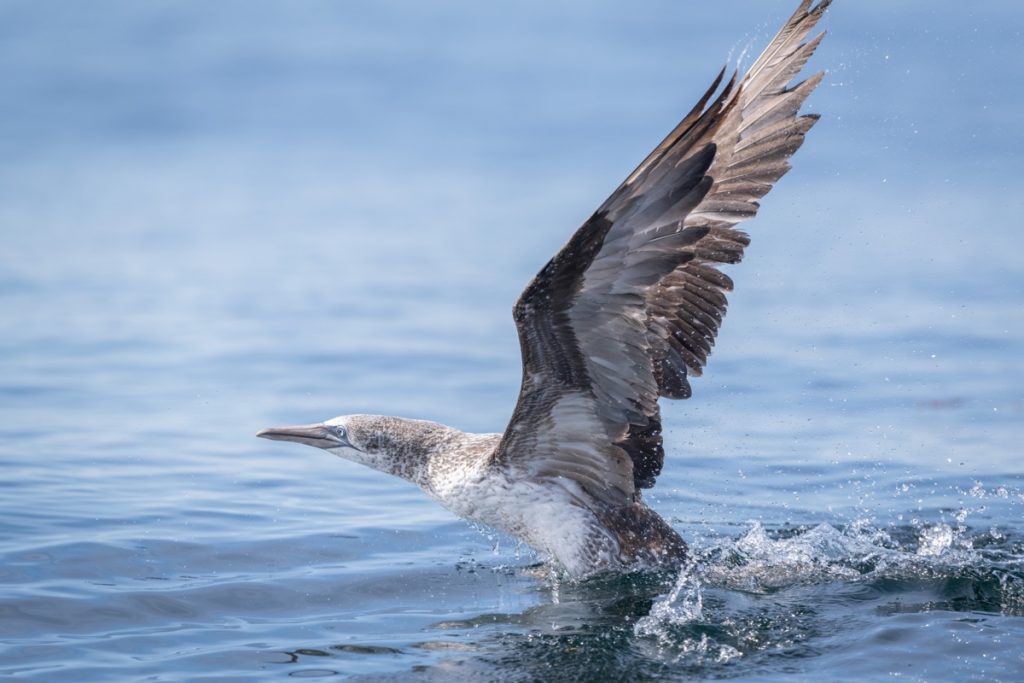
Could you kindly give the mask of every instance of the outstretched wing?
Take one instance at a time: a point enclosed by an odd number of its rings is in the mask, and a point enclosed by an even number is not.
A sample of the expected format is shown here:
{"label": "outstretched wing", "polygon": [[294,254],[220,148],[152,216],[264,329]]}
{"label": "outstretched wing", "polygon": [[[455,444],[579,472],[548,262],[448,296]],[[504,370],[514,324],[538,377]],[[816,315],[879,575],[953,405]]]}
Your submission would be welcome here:
{"label": "outstretched wing", "polygon": [[757,213],[758,201],[790,167],[788,161],[818,117],[797,115],[802,103],[823,77],[820,73],[795,86],[788,87],[824,36],[804,42],[831,1],[804,1],[737,86],[734,78],[714,97],[723,79],[721,73],[696,106],[602,205],[524,290],[514,309],[523,358],[523,382],[517,406],[494,457],[499,465],[518,469],[524,476],[568,479],[607,504],[620,505],[633,501],[637,488],[651,487],[664,462],[658,397],[683,398],[690,396],[689,375],[700,375],[724,314],[731,282],[715,265],[738,262],[750,239],[733,226]]}

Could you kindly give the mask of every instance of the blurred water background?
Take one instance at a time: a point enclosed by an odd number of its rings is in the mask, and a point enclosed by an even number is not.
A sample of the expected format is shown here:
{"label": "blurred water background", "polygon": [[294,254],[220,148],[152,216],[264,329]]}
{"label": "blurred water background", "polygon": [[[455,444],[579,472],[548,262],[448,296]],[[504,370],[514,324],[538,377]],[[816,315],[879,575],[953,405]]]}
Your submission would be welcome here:
{"label": "blurred water background", "polygon": [[320,676],[375,680],[771,680],[794,674],[831,680],[1013,681],[1024,671],[1024,415],[1021,133],[1024,9],[1020,3],[838,2],[824,22],[831,32],[811,64],[830,73],[807,106],[824,116],[749,230],[753,237],[715,353],[691,400],[663,406],[668,458],[652,501],[693,544],[699,562],[684,576],[637,576],[568,584],[538,572],[534,557],[508,539],[469,528],[407,484],[305,448],[255,440],[258,428],[367,411],[428,418],[468,430],[501,431],[517,395],[520,365],[510,306],[529,278],[693,103],[723,64],[749,64],[796,2],[436,2],[1,0],[0,22],[0,675],[17,681],[248,681]]}

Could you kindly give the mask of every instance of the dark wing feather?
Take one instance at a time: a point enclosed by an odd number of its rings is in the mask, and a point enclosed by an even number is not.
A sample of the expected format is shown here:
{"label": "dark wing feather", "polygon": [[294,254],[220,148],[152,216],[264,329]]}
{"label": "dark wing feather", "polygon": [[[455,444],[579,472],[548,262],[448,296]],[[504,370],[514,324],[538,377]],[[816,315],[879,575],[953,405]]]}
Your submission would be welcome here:
{"label": "dark wing feather", "polygon": [[689,375],[700,375],[725,312],[731,280],[716,269],[716,264],[739,262],[750,239],[733,226],[757,213],[758,201],[789,168],[788,161],[817,117],[796,115],[802,103],[821,79],[819,74],[790,89],[786,87],[811,55],[823,36],[804,42],[828,5],[824,0],[812,9],[810,0],[804,1],[737,87],[734,77],[715,98],[722,73],[697,105],[602,205],[525,289],[514,309],[523,357],[523,384],[514,414],[494,457],[496,463],[530,477],[560,479],[571,490],[575,484],[607,504],[622,505],[634,500],[636,489],[652,486],[664,460],[658,399],[690,396]]}

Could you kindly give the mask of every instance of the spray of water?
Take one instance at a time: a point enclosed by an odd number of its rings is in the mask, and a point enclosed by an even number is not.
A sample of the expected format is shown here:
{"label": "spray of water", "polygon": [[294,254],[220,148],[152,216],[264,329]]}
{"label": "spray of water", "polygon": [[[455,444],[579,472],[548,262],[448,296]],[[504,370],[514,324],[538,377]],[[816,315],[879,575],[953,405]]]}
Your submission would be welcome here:
{"label": "spray of water", "polygon": [[724,662],[767,647],[797,648],[812,619],[803,616],[815,612],[814,600],[830,599],[840,603],[844,596],[878,594],[898,585],[906,594],[927,596],[916,609],[978,610],[1024,615],[1024,545],[993,530],[974,532],[966,525],[967,511],[961,510],[954,525],[940,522],[879,529],[864,519],[839,528],[826,524],[804,529],[771,532],[755,521],[740,537],[708,540],[694,550],[694,561],[681,572],[672,591],[657,601],[647,616],[635,623],[634,632],[663,658],[700,665],[711,661]]}

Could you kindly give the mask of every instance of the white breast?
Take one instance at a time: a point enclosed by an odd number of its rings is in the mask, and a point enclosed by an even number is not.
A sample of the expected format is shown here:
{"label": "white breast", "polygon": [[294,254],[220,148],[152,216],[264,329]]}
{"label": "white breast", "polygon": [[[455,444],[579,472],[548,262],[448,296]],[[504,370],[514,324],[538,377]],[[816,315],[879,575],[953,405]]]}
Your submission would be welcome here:
{"label": "white breast", "polygon": [[504,471],[493,469],[482,463],[469,467],[448,467],[440,463],[431,472],[429,493],[444,506],[460,516],[511,534],[553,559],[576,577],[619,565],[619,550],[617,542],[600,524],[594,515],[579,503],[586,496],[573,481],[561,478],[549,480],[510,479]]}

